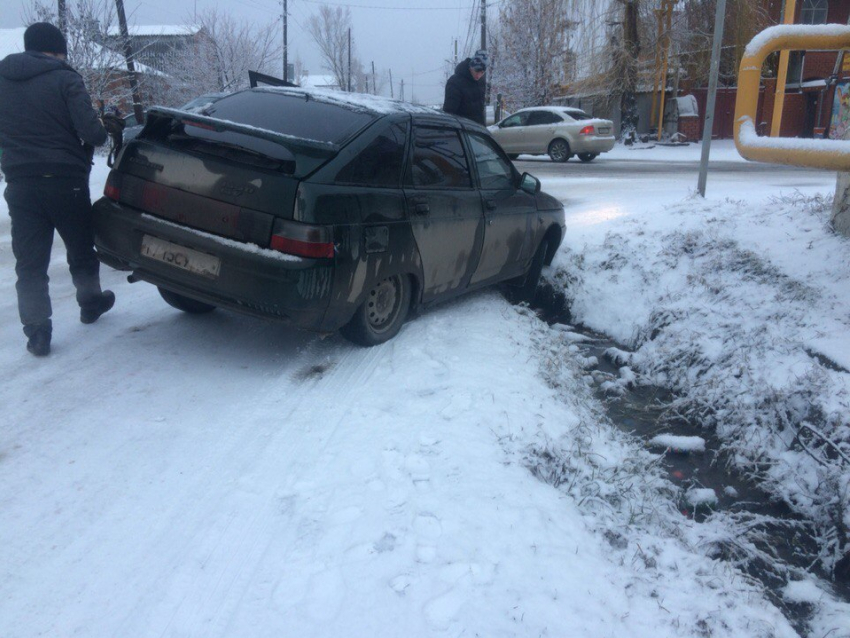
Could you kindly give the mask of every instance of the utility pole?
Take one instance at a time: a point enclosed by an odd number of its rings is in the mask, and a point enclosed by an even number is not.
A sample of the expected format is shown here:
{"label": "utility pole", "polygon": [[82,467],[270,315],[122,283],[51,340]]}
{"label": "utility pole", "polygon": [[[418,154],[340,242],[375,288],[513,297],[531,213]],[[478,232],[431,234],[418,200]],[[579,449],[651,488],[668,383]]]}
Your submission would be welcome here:
{"label": "utility pole", "polygon": [[376,83],[376,79],[375,66],[374,61],[371,62],[372,70],[372,77],[373,91],[373,95],[377,95]]}
{"label": "utility pole", "polygon": [[486,9],[487,7],[486,0],[481,0],[481,41],[480,50],[486,50]]}
{"label": "utility pole", "polygon": [[288,11],[287,0],[283,0],[283,78],[284,82],[288,82]]}
{"label": "utility pole", "polygon": [[454,38],[454,66],[456,67],[458,63],[458,40]]}
{"label": "utility pole", "polygon": [[61,32],[67,41],[67,17],[66,0],[58,0],[57,10],[58,14],[58,27]]}
{"label": "utility pole", "polygon": [[128,74],[133,103],[134,114],[138,122],[144,122],[144,114],[139,93],[132,48],[128,30],[123,0],[116,0],[117,11],[120,31],[122,36],[125,59],[128,70]]}
{"label": "utility pole", "polygon": [[405,97],[404,96],[404,81],[402,78],[400,81],[400,100],[404,102]]}
{"label": "utility pole", "polygon": [[394,99],[394,89],[391,68],[389,71],[389,81],[391,94],[391,98]]}
{"label": "utility pole", "polygon": [[702,143],[702,152],[698,185],[698,191],[701,196],[705,197],[709,157],[713,126],[718,79],[725,17],[726,0],[717,0],[717,5],[711,63],[710,68],[709,88],[707,100]]}
{"label": "utility pole", "polygon": [[348,84],[347,89],[350,93],[352,89],[352,80],[351,57],[352,59],[351,50],[351,30],[349,27],[348,32]]}
{"label": "utility pole", "polygon": [[638,114],[636,100],[638,77],[637,61],[640,53],[640,44],[638,27],[639,17],[639,0],[619,0],[623,5],[623,47],[618,62],[622,70],[622,92],[620,101],[621,119],[621,135],[624,139],[628,138],[634,141],[638,122]]}
{"label": "utility pole", "polygon": [[[486,33],[487,29],[486,20],[486,14],[487,4],[486,0],[481,0],[481,37],[480,50],[487,50],[486,39]],[[485,86],[485,104],[489,105],[490,101],[490,90],[489,75],[484,78]],[[486,119],[486,108],[485,110],[485,121]]]}

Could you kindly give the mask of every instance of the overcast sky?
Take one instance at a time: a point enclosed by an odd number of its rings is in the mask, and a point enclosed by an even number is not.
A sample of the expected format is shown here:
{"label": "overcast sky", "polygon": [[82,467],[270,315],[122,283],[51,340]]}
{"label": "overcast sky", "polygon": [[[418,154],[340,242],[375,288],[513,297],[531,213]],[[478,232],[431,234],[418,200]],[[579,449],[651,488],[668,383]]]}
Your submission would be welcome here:
{"label": "overcast sky", "polygon": [[[475,11],[473,30],[469,28],[476,0],[335,0],[325,3],[333,6],[342,5],[350,8],[353,26],[352,34],[356,52],[367,68],[373,60],[378,72],[392,69],[395,97],[399,97],[399,82],[405,80],[405,98],[410,100],[412,95],[422,102],[442,103],[446,67],[445,62],[453,56],[453,39],[459,39],[459,55],[464,58],[464,47],[473,52],[480,42],[479,11]],[[189,22],[193,11],[213,7],[231,12],[238,17],[264,24],[276,20],[279,25],[283,6],[281,0],[243,0],[239,2],[216,2],[212,0],[125,0],[128,22],[138,24],[179,24]],[[309,16],[318,12],[320,0],[288,0],[290,63],[298,55],[311,73],[324,73],[317,49],[306,29]],[[0,16],[0,28],[24,26],[22,15],[30,0],[0,0],[3,6]],[[496,10],[491,8],[487,17],[494,20]]]}

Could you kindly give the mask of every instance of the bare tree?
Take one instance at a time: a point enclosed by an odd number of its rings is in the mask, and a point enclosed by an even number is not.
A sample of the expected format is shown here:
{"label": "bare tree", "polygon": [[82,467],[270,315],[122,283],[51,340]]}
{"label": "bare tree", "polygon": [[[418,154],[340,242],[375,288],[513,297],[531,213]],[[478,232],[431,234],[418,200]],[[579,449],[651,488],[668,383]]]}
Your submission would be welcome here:
{"label": "bare tree", "polygon": [[276,23],[258,26],[251,22],[237,20],[232,14],[212,8],[198,14],[195,20],[187,23],[187,32],[195,32],[191,46],[183,46],[168,58],[169,62],[165,75],[157,78],[153,96],[155,102],[177,106],[201,94],[216,92],[230,92],[245,88],[249,85],[248,70],[270,73],[279,66],[282,50]]}
{"label": "bare tree", "polygon": [[[111,0],[79,0],[66,2],[65,19],[68,50],[68,62],[81,74],[92,98],[108,107],[131,103],[130,88],[126,80],[127,74],[121,54],[105,45],[110,27],[116,24],[114,5]],[[58,24],[57,4],[44,0],[34,0],[26,9],[24,18],[27,24],[40,21]]]}
{"label": "bare tree", "polygon": [[320,50],[324,64],[324,68],[332,73],[339,87],[345,90],[349,87],[349,56],[351,60],[351,89],[356,92],[368,92],[368,77],[360,61],[354,51],[353,39],[351,45],[352,51],[349,51],[349,34],[351,27],[350,9],[337,6],[332,8],[326,5],[320,5],[318,14],[310,17],[308,23],[308,29]]}
{"label": "bare tree", "polygon": [[570,71],[573,55],[570,46],[570,26],[564,0],[509,0],[503,4],[497,26],[491,30],[489,44],[492,60],[490,82],[494,91],[503,93],[512,108],[549,103],[558,94]]}

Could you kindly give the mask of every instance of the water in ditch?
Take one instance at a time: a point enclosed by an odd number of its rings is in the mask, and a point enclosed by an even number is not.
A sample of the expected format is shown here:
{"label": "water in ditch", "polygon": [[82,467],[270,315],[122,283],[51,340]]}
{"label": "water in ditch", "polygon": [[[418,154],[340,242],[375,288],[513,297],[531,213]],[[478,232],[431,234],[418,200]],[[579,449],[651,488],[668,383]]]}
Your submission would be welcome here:
{"label": "water in ditch", "polygon": [[[816,571],[817,541],[810,535],[808,524],[784,504],[774,500],[753,481],[731,467],[711,429],[681,418],[671,418],[665,409],[675,397],[667,389],[651,386],[637,386],[617,395],[606,394],[597,383],[597,391],[611,422],[649,445],[654,437],[665,434],[680,437],[699,437],[705,441],[705,452],[678,452],[657,450],[664,455],[662,465],[670,480],[680,488],[681,500],[678,506],[683,515],[701,521],[716,511],[737,512],[762,521],[758,533],[749,538],[763,554],[763,558],[753,557],[727,556],[764,585],[771,599],[786,615],[802,635],[806,635],[807,621],[813,610],[806,604],[789,604],[781,595],[781,590],[787,583],[789,575],[814,574],[824,583],[829,583],[829,575]],[[564,293],[546,283],[541,285],[533,305],[539,316],[549,324],[565,324],[588,339],[577,343],[584,357],[595,357],[598,362],[591,375],[598,379],[619,377],[619,366],[604,356],[609,347],[624,350],[621,345],[604,336],[572,323]],[[685,496],[694,489],[713,490],[717,501],[692,505]],[[845,579],[826,585],[837,598],[850,603],[850,581]]]}

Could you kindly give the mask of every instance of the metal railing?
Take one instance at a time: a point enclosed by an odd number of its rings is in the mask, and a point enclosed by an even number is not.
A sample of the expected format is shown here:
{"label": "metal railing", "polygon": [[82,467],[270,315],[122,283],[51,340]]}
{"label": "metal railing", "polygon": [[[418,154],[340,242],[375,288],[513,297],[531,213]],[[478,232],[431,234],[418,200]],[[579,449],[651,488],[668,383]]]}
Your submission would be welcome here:
{"label": "metal railing", "polygon": [[746,49],[740,66],[735,117],[735,143],[740,154],[748,160],[840,171],[850,171],[850,141],[822,139],[805,139],[758,136],[756,122],[762,71],[765,60],[771,53],[784,50],[840,50],[850,48],[850,26],[838,25],[783,25],[769,28],[756,36]]}

